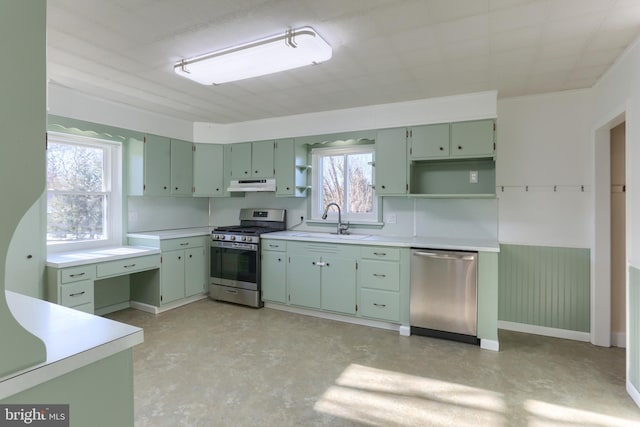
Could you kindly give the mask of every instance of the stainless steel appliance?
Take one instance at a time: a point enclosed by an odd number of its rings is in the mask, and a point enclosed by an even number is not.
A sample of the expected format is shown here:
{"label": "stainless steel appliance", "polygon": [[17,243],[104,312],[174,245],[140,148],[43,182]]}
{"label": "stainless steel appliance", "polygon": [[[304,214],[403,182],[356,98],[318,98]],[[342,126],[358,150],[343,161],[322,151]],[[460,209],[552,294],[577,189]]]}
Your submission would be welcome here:
{"label": "stainless steel appliance", "polygon": [[410,286],[410,322],[412,334],[424,335],[457,340],[476,344],[480,343],[477,337],[477,252],[431,250],[413,248],[411,257]]}
{"label": "stainless steel appliance", "polygon": [[260,263],[260,234],[284,230],[286,226],[286,211],[282,209],[250,209],[246,208],[240,210],[240,225],[217,227],[212,232],[210,258],[210,270],[209,295],[211,299],[226,301],[256,307],[262,307],[261,292]]}

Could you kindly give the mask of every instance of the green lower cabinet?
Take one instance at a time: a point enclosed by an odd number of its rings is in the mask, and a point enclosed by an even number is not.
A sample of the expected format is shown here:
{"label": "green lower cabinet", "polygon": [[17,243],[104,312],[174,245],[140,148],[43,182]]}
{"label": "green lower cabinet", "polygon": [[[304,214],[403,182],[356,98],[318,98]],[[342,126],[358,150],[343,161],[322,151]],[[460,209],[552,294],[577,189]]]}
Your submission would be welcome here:
{"label": "green lower cabinet", "polygon": [[262,281],[262,295],[263,301],[269,301],[282,303],[286,303],[287,299],[286,282],[286,253],[282,252],[276,252],[264,251],[262,254],[262,263],[261,267]]}
{"label": "green lower cabinet", "polygon": [[322,256],[321,279],[321,309],[348,314],[356,314],[356,260],[342,259]]}
{"label": "green lower cabinet", "polygon": [[184,292],[184,296],[188,297],[206,292],[207,288],[207,261],[206,250],[204,247],[185,249],[185,272],[184,281],[185,285]]}
{"label": "green lower cabinet", "polygon": [[165,304],[184,298],[184,278],[185,272],[184,251],[180,250],[181,251],[172,251],[163,253],[162,258],[161,283],[161,304]]}
{"label": "green lower cabinet", "polygon": [[317,264],[320,258],[314,255],[310,256],[302,255],[292,255],[288,256],[287,275],[288,302],[293,305],[312,308],[321,308],[321,283],[320,268]]}

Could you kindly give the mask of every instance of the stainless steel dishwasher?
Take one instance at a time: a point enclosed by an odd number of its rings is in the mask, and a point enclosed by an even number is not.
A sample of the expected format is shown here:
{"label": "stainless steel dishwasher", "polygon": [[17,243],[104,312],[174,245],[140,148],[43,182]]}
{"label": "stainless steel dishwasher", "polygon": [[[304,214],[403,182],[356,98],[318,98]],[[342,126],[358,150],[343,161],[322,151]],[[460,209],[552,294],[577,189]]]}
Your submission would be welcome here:
{"label": "stainless steel dishwasher", "polygon": [[412,248],[411,262],[410,317],[411,334],[433,336],[478,344],[477,331],[477,252],[447,251]]}

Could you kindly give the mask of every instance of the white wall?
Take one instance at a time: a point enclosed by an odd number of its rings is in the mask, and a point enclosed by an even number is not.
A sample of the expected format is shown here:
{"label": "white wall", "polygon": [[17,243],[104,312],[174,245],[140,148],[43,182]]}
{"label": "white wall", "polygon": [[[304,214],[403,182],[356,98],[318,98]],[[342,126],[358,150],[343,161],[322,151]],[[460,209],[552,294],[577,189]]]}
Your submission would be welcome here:
{"label": "white wall", "polygon": [[209,225],[209,200],[205,198],[167,197],[153,197],[146,196],[142,197],[128,197],[128,232],[138,232],[197,227],[205,227]]}
{"label": "white wall", "polygon": [[221,125],[206,123],[194,123],[194,142],[225,143],[258,140],[274,138],[316,135],[350,131],[398,127],[412,125],[492,118],[496,118],[496,91],[488,91],[461,95],[371,106],[314,113]]}
{"label": "white wall", "polygon": [[592,241],[593,207],[593,176],[592,153],[590,142],[591,90],[579,90],[498,100],[497,149],[496,181],[499,204],[499,242],[504,243],[569,247],[591,247]]}
{"label": "white wall", "polygon": [[65,117],[97,123],[141,132],[150,133],[183,140],[193,141],[193,122],[177,119],[146,111],[126,105],[113,102],[93,97],[77,91],[52,83],[48,83],[48,113]]}

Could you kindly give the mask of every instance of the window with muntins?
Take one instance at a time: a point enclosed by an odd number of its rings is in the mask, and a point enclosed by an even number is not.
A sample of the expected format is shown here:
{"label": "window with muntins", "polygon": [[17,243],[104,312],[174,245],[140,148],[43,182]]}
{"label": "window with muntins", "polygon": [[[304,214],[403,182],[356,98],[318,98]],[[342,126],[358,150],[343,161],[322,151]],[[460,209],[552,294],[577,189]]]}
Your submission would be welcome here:
{"label": "window with muntins", "polygon": [[[312,219],[320,220],[326,206],[331,202],[340,205],[343,221],[362,222],[378,222],[377,201],[373,189],[373,165],[375,154],[374,145],[360,145],[356,146],[333,148],[316,148],[312,150],[312,178],[313,182],[312,211]],[[337,220],[338,214],[334,206],[328,210],[328,219]]]}
{"label": "window with muntins", "polygon": [[64,250],[121,243],[121,145],[116,143],[91,138],[49,133],[48,138],[47,161],[47,241],[49,248],[60,247]]}

